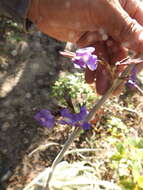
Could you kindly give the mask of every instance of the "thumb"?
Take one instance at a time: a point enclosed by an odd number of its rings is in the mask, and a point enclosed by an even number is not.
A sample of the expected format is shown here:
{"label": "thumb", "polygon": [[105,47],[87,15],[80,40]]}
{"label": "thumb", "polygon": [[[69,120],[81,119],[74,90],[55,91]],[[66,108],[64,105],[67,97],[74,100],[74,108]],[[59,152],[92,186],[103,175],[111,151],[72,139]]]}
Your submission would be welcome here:
{"label": "thumb", "polygon": [[119,38],[119,40],[123,46],[136,51],[139,53],[143,52],[143,27],[139,24],[138,24],[136,20],[133,19],[128,16],[125,18],[124,18],[125,20],[121,28],[120,34],[118,38]]}
{"label": "thumb", "polygon": [[107,26],[108,28],[109,33],[112,37],[115,40],[121,43],[123,46],[136,51],[139,53],[143,52],[143,27],[134,19],[133,19],[123,10],[119,16],[117,20],[118,26],[121,26],[116,28],[118,29],[109,26],[109,25]]}
{"label": "thumb", "polygon": [[[143,52],[143,26],[140,26],[142,25],[138,23],[136,19],[133,19],[134,16],[132,14],[132,18],[126,11],[117,0],[113,0],[111,1],[107,1],[106,10],[106,15],[107,16],[103,15],[103,11],[97,9],[97,11],[96,13],[94,12],[99,19],[99,26],[103,28],[103,30],[116,41],[119,42],[126,47],[127,47],[140,53],[141,52]],[[134,10],[134,15],[137,15],[138,10],[134,9],[136,8],[134,7],[131,8],[136,10]],[[143,13],[141,10],[140,12],[140,17],[142,16],[143,18]]]}

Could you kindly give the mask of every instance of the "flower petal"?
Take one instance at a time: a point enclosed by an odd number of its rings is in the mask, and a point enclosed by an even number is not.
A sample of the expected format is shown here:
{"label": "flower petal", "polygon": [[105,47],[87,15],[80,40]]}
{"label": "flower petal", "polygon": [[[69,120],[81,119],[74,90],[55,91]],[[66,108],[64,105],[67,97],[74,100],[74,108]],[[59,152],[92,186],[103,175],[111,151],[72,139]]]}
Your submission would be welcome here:
{"label": "flower petal", "polygon": [[89,53],[90,54],[94,52],[95,50],[95,48],[93,47],[86,47],[88,48],[83,48],[76,50],[76,55],[78,56],[82,56],[86,53]]}
{"label": "flower petal", "polygon": [[73,62],[75,67],[78,68],[82,68],[80,69],[86,68],[87,65],[89,69],[93,71],[96,70],[97,66],[97,57],[96,55],[92,55],[92,54],[95,50],[95,48],[93,47],[86,47],[88,48],[78,49],[75,54],[75,55],[72,59]]}
{"label": "flower petal", "polygon": [[87,116],[87,111],[85,106],[83,106],[80,108],[80,112],[76,114],[75,113],[75,118],[77,122],[82,121],[84,118],[85,120],[86,114]]}
{"label": "flower petal", "polygon": [[85,130],[89,130],[91,128],[91,124],[87,123],[89,122],[85,122],[82,124],[82,128]]}
{"label": "flower petal", "polygon": [[87,64],[88,68],[92,71],[95,71],[97,68],[97,56],[95,55],[91,55],[89,58],[88,62],[87,60]]}
{"label": "flower petal", "polygon": [[61,115],[63,118],[60,123],[63,124],[75,125],[76,121],[75,116],[75,114],[71,113],[68,109],[65,109],[61,110]]}
{"label": "flower petal", "polygon": [[66,118],[59,121],[59,123],[63,125],[73,125],[73,124],[72,120]]}
{"label": "flower petal", "polygon": [[53,128],[55,124],[55,118],[51,113],[49,110],[44,109],[39,112],[34,116],[35,120],[36,120],[43,126],[49,128]]}
{"label": "flower petal", "polygon": [[63,125],[64,125],[68,124],[66,125],[71,125],[76,127],[80,126],[85,130],[89,130],[91,126],[88,122],[84,122],[83,124],[79,123],[83,120],[84,120],[87,115],[87,113],[86,106],[81,106],[80,111],[79,113],[73,113],[75,114],[71,113],[68,109],[65,109],[61,110],[61,115],[63,118],[58,122]]}
{"label": "flower petal", "polygon": [[85,56],[88,56],[86,55],[82,55],[84,56],[74,56],[76,57],[72,58],[72,62],[78,66],[80,67],[78,68],[82,68],[80,69],[85,68],[86,68],[86,63],[84,59]]}
{"label": "flower petal", "polygon": [[73,114],[67,109],[63,109],[60,111],[61,115],[62,116],[68,118],[73,118]]}
{"label": "flower petal", "polygon": [[136,81],[137,77],[137,73],[138,71],[136,67],[137,66],[134,66],[131,72],[131,74],[130,78],[132,81]]}

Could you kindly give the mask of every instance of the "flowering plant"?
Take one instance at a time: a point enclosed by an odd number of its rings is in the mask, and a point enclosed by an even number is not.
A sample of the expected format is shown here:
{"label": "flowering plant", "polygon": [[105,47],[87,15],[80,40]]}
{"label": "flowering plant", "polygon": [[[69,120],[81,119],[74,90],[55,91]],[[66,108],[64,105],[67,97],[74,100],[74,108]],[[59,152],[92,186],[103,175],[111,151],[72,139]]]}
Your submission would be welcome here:
{"label": "flowering plant", "polygon": [[[53,114],[48,110],[44,109],[37,113],[34,118],[43,126],[49,128],[53,128],[56,123],[58,123],[63,125],[67,125],[76,126],[74,127],[80,126],[85,130],[89,130],[91,127],[91,125],[87,122],[84,121],[87,115],[87,110],[85,106],[81,106],[80,111],[79,113],[72,113],[67,109],[65,109],[61,110],[61,115],[62,119],[60,120],[56,120]],[[77,68],[81,68],[82,69],[87,67],[92,71],[96,70],[98,65],[97,60],[97,56],[92,54],[95,50],[95,48],[93,47],[86,47],[88,48],[78,49],[75,53],[69,52],[63,52],[60,54],[71,56],[72,58],[72,62],[73,62],[75,67]]]}
{"label": "flowering plant", "polygon": [[[88,113],[86,108],[85,106],[81,106],[80,108],[80,112],[78,113],[71,113],[68,109],[64,109],[60,111],[62,120],[56,120],[56,119],[52,113],[49,110],[45,109],[42,110],[36,114],[34,118],[43,126],[49,128],[53,128],[56,123],[58,123],[64,125],[68,125],[76,127],[79,126],[83,128],[84,130],[88,130],[91,128],[91,124],[90,123],[85,121]],[[88,47],[86,48],[78,49],[75,53],[67,51],[63,52],[60,52],[62,55],[67,56],[71,58],[73,63],[76,68],[85,69],[87,66],[89,70],[94,71],[97,69],[98,65],[98,60],[96,55],[93,55],[93,52],[95,52],[95,48],[93,47]],[[136,76],[138,71],[137,70],[135,66],[136,65],[133,65],[130,73],[131,73],[127,79],[127,84],[137,89],[141,92],[143,93],[139,86],[138,86],[136,82],[137,78]],[[123,65],[127,65],[128,63],[124,62],[122,63],[117,63],[116,66],[119,67]]]}
{"label": "flowering plant", "polygon": [[[82,129],[87,130],[91,129],[91,125],[90,122],[93,116],[101,107],[114,91],[116,89],[122,84],[122,80],[120,79],[126,79],[135,86],[134,84],[135,82],[137,71],[136,73],[134,68],[135,64],[134,64],[136,60],[134,60],[133,64],[127,64],[130,63],[130,60],[126,60],[122,63],[126,65],[127,65],[124,70],[120,74],[113,82],[113,84],[109,89],[93,107],[89,113],[88,114],[86,107],[81,105],[79,113],[72,113],[70,110],[66,109],[61,110],[61,116],[60,120],[57,120],[52,113],[48,110],[42,110],[38,113],[35,115],[35,119],[42,125],[48,128],[53,128],[56,123],[64,125],[68,125],[73,126],[76,128],[74,130],[67,141],[58,155],[55,159],[52,165],[51,169],[46,185],[46,190],[49,186],[49,183],[53,174],[54,170],[56,166],[62,159],[65,152],[73,141],[76,136],[78,135],[81,130]],[[83,69],[87,68],[92,71],[96,71],[96,70],[100,64],[97,59],[97,56],[92,54],[95,50],[95,48],[89,47],[90,48],[85,48],[77,50],[75,53],[71,52],[61,52],[62,55],[66,56],[71,57],[75,67]]]}

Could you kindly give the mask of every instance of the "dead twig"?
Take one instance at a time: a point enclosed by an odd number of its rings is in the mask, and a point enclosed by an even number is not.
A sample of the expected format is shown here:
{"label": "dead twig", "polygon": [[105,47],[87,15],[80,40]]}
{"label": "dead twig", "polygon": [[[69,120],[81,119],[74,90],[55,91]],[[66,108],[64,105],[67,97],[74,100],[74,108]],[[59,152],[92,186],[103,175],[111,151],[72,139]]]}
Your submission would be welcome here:
{"label": "dead twig", "polygon": [[68,154],[79,153],[93,152],[97,151],[96,150],[95,148],[86,148],[84,149],[78,149],[68,150],[70,151],[65,152],[64,156],[67,156]]}
{"label": "dead twig", "polygon": [[28,154],[29,158],[30,157],[34,154],[39,151],[44,151],[51,146],[56,145],[56,146],[60,144],[52,142],[51,142],[47,143],[49,144],[41,145]]}

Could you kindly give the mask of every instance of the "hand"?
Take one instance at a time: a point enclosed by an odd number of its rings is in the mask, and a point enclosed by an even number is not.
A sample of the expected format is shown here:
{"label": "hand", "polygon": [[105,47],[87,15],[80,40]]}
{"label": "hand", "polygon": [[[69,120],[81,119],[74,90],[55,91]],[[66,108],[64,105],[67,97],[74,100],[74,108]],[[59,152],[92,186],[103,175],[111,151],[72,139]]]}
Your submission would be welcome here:
{"label": "hand", "polygon": [[[32,0],[32,5],[28,13],[28,17],[32,22],[36,24],[40,31],[45,33],[57,39],[64,41],[69,41],[75,43],[80,47],[83,47],[91,45],[96,45],[96,52],[100,58],[108,65],[112,67],[117,60],[121,60],[126,56],[126,52],[124,47],[134,50],[138,52],[143,52],[143,4],[137,0],[70,0]],[[87,82],[93,82],[96,76],[96,86],[97,90],[100,94],[104,94],[112,83],[112,75],[108,66],[103,67],[105,68],[100,68],[96,74],[91,74],[91,72],[86,71],[86,78]]]}

